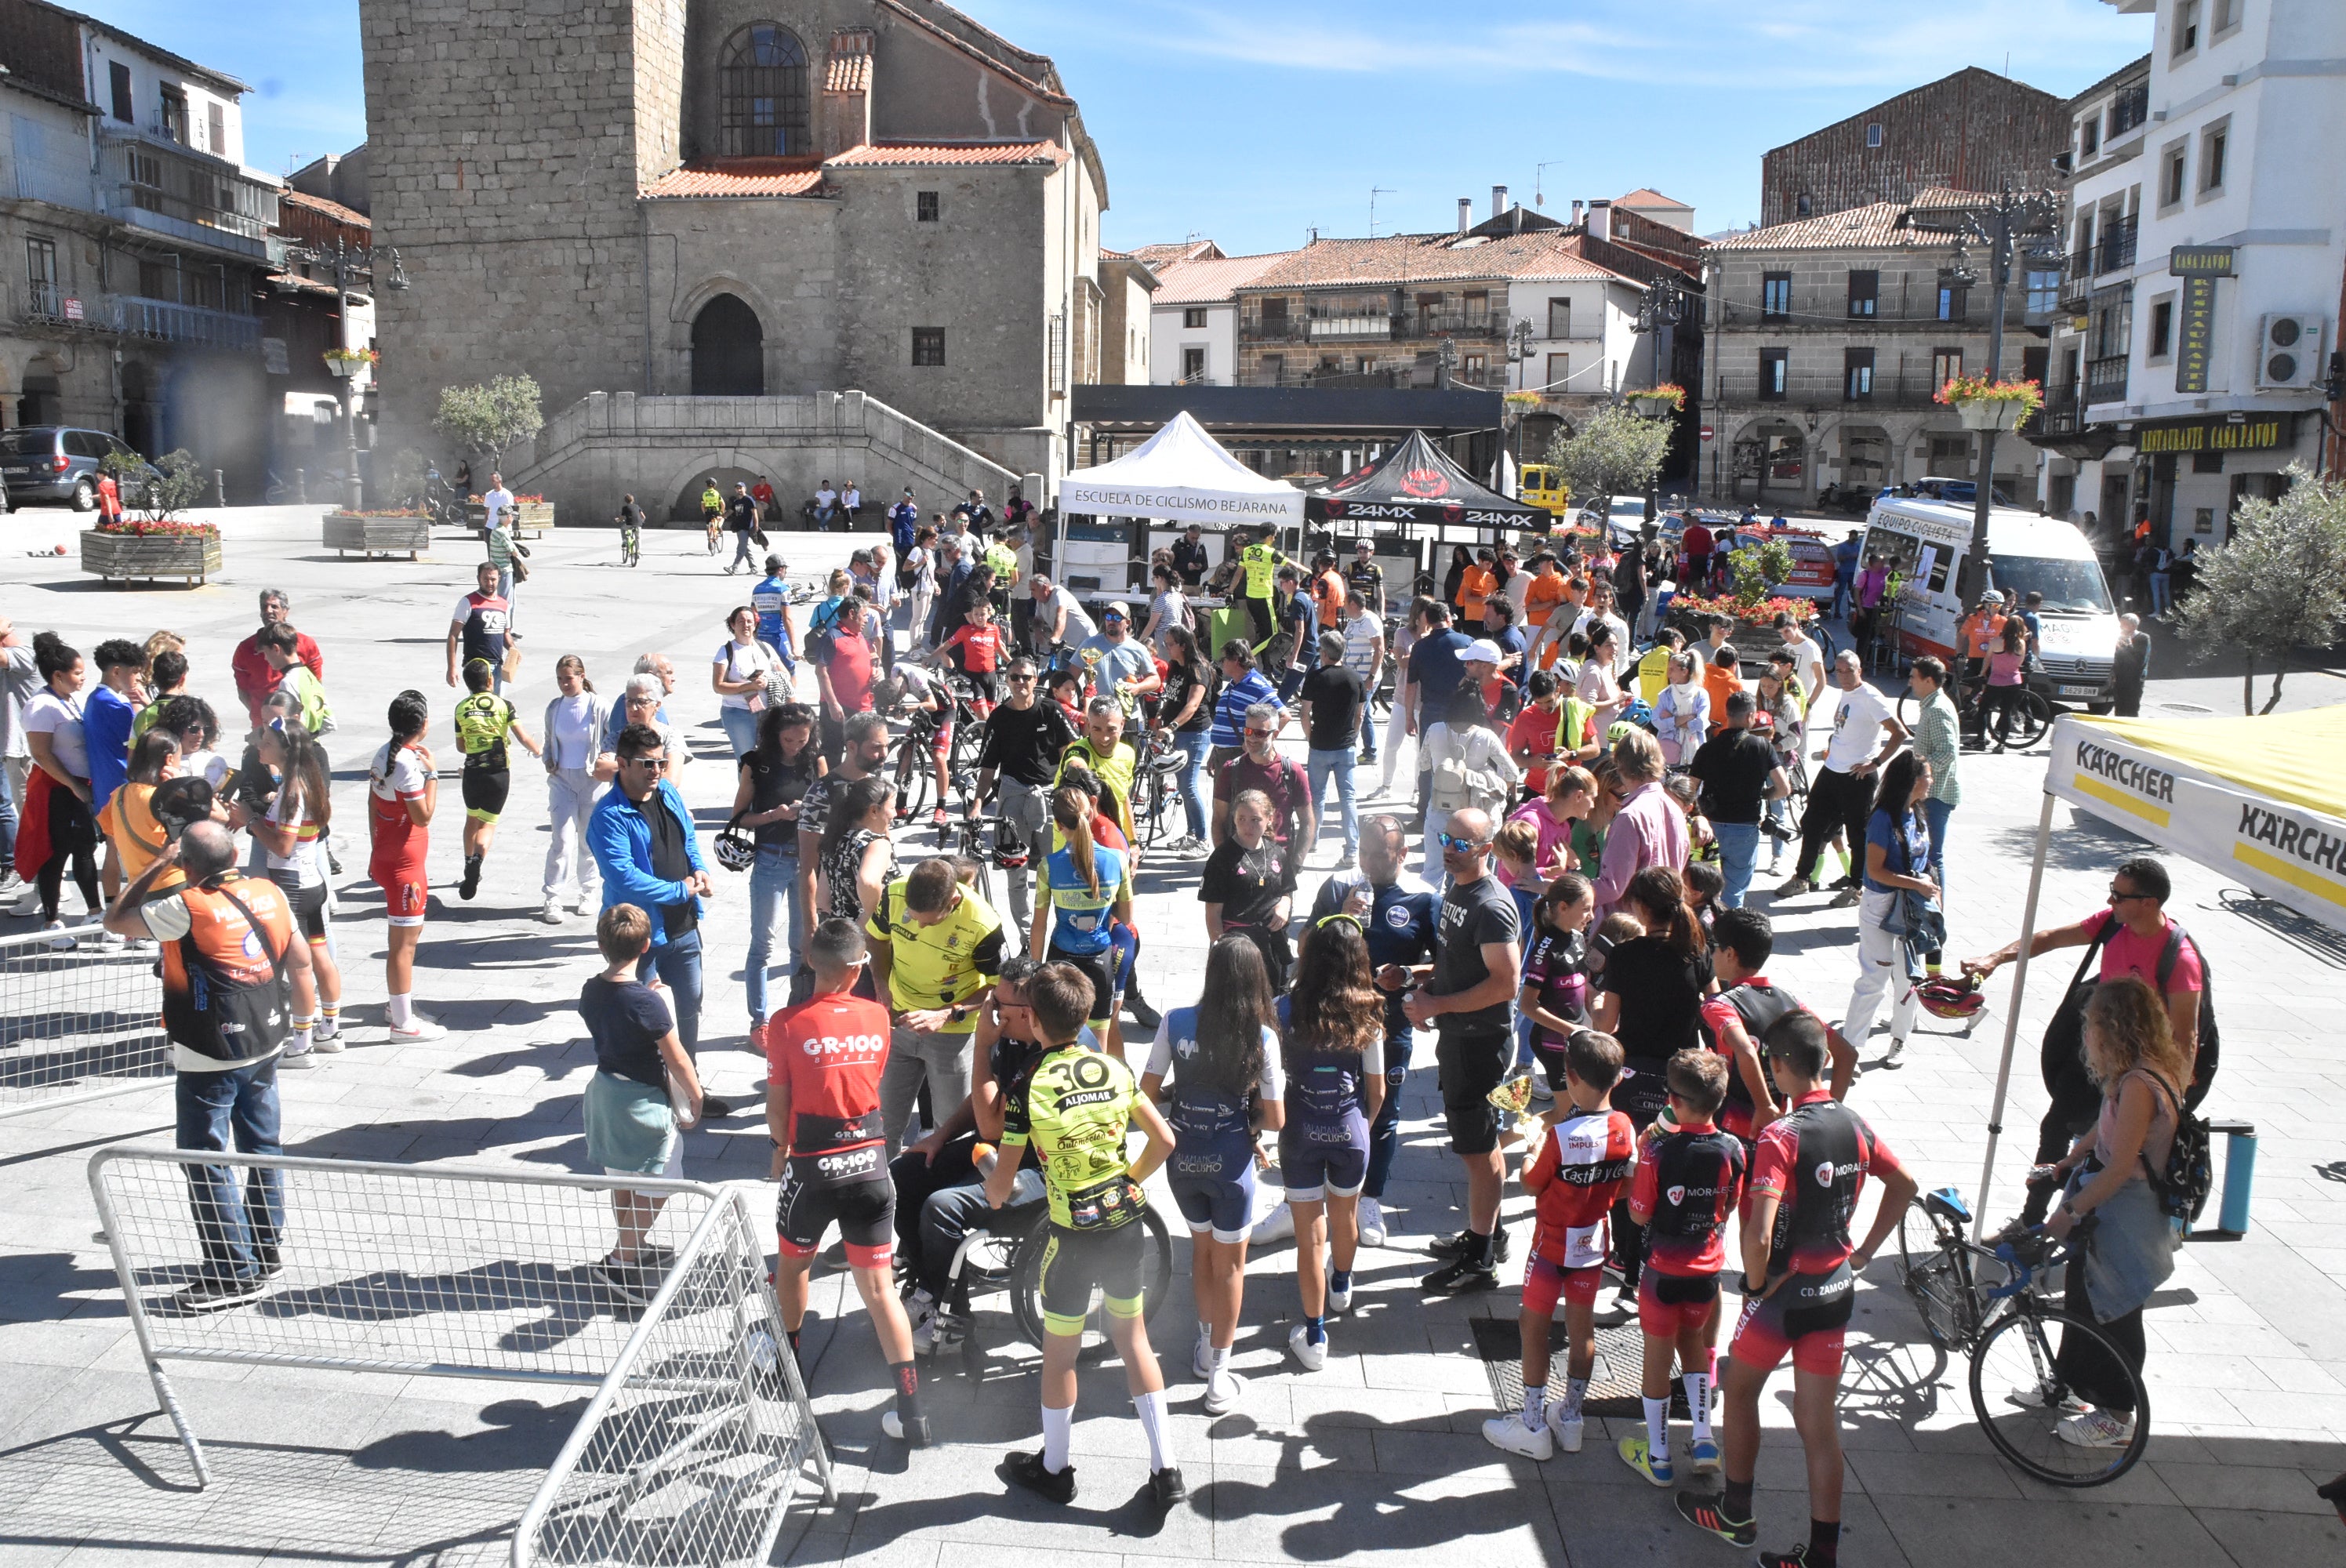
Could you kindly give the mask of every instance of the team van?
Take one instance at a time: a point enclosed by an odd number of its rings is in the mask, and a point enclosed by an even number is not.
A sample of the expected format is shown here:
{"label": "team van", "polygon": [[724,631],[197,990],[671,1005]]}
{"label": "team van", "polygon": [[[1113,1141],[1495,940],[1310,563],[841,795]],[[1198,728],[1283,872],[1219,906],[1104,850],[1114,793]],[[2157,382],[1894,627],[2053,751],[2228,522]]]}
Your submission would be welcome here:
{"label": "team van", "polygon": [[[2029,683],[2051,698],[2104,712],[2108,708],[2117,629],[2116,613],[2096,555],[2076,525],[2021,510],[1999,507],[1989,513],[1989,585],[2003,590],[2014,608],[2033,591],[2043,593],[2040,671]],[[1971,545],[1974,514],[1970,505],[1933,499],[1883,497],[1872,509],[1863,539],[1864,559],[1882,555],[1900,585],[1898,643],[1904,657],[1935,654],[1959,671],[1957,625],[1969,607],[1957,602],[1962,561]]]}

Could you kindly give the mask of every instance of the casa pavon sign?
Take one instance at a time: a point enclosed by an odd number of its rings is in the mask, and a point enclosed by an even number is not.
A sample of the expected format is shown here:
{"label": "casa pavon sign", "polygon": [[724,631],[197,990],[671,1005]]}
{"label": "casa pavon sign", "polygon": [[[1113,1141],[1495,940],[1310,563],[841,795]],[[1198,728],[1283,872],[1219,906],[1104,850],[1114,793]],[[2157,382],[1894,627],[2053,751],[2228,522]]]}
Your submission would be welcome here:
{"label": "casa pavon sign", "polygon": [[2176,246],[2170,249],[2169,275],[2178,277],[2230,277],[2234,275],[2235,249],[2229,246],[2215,245]]}
{"label": "casa pavon sign", "polygon": [[2273,450],[2290,444],[2290,419],[2286,415],[2251,415],[2239,423],[2219,419],[2138,426],[2133,435],[2138,453],[2144,455],[2215,452]]}

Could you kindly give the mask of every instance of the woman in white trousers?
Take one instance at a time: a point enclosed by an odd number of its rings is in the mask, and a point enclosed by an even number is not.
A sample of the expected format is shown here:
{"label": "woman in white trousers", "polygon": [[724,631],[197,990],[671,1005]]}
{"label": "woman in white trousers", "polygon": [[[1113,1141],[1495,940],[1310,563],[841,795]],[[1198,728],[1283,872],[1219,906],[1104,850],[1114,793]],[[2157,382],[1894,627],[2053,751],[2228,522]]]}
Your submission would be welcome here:
{"label": "woman in white trousers", "polygon": [[1864,869],[1858,927],[1860,971],[1841,1031],[1852,1046],[1862,1051],[1882,999],[1892,998],[1891,1043],[1881,1065],[1894,1065],[1902,1052],[1918,1012],[1919,994],[1911,974],[1906,939],[1884,928],[1902,893],[1912,892],[1935,902],[1939,890],[1929,875],[1931,840],[1923,806],[1933,782],[1930,768],[1918,752],[1910,749],[1900,753],[1884,769],[1863,847]]}
{"label": "woman in white trousers", "polygon": [[593,769],[608,717],[608,704],[595,693],[581,658],[574,654],[562,656],[556,667],[558,694],[546,708],[544,760],[548,773],[548,803],[551,834],[544,872],[544,901],[540,920],[558,924],[566,894],[576,913],[589,913],[597,901],[598,871],[584,842],[588,820],[608,785],[593,778]]}

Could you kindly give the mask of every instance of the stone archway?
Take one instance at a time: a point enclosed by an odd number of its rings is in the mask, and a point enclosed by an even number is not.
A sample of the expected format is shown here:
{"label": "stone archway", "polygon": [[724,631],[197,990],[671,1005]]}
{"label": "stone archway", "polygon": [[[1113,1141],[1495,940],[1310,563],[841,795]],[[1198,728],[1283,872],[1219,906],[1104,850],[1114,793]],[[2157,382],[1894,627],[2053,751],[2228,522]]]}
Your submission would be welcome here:
{"label": "stone archway", "polygon": [[763,329],[756,311],[737,295],[729,292],[713,295],[694,316],[691,330],[690,393],[699,396],[763,396],[765,392]]}

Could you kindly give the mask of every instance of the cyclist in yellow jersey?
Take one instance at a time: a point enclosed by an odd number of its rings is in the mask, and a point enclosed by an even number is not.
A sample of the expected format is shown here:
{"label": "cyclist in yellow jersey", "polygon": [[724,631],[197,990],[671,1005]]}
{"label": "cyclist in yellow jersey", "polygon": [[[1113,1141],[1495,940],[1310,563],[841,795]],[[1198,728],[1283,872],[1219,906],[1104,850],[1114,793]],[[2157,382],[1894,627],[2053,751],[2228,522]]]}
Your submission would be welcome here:
{"label": "cyclist in yellow jersey", "polygon": [[883,901],[866,927],[875,990],[891,1010],[892,1048],[881,1085],[881,1111],[890,1159],[900,1154],[919,1087],[926,1078],[940,1115],[967,1099],[972,1083],[972,1040],[982,1002],[997,980],[1005,948],[1001,918],[983,899],[957,881],[954,860],[939,856],[923,860],[885,890]]}
{"label": "cyclist in yellow jersey", "polygon": [[1121,740],[1126,718],[1120,706],[1114,697],[1094,697],[1085,710],[1084,734],[1066,748],[1055,774],[1055,784],[1064,779],[1070,761],[1088,769],[1108,791],[1102,802],[1105,812],[1125,835],[1127,845],[1137,842],[1132,810],[1132,797],[1138,759],[1134,747]]}
{"label": "cyclist in yellow jersey", "polygon": [[1265,525],[1256,543],[1242,546],[1238,555],[1243,573],[1243,597],[1252,627],[1251,645],[1260,647],[1277,629],[1273,603],[1277,569],[1292,563],[1272,544],[1277,529]]}
{"label": "cyclist in yellow jersey", "polygon": [[495,670],[485,659],[468,660],[463,673],[469,694],[455,706],[454,718],[459,747],[464,756],[462,784],[466,814],[464,829],[464,871],[458,892],[468,901],[477,891],[484,859],[494,841],[497,821],[510,791],[507,738],[517,742],[534,757],[542,756],[542,748],[520,722],[514,703],[491,690]]}
{"label": "cyclist in yellow jersey", "polygon": [[[1081,1337],[1095,1287],[1103,1292],[1107,1330],[1122,1363],[1148,1447],[1152,1501],[1161,1512],[1187,1494],[1173,1457],[1162,1374],[1147,1332],[1142,1266],[1148,1232],[1136,1222],[1147,1206],[1141,1186],[1175,1148],[1171,1129],[1121,1062],[1076,1044],[1092,1006],[1092,982],[1072,963],[1046,964],[1028,984],[1029,1003],[1045,1054],[1005,1108],[1002,1150],[984,1187],[989,1205],[999,1210],[1010,1198],[1019,1163],[1015,1152],[1030,1147],[1041,1157],[1050,1215],[1040,1281],[1046,1329],[1041,1400],[1045,1446],[1037,1453],[1011,1455],[998,1471],[1009,1481],[1064,1504],[1074,1500],[1076,1476],[1068,1457]],[[1148,1141],[1137,1156],[1128,1156],[1126,1142],[1136,1125]]]}

